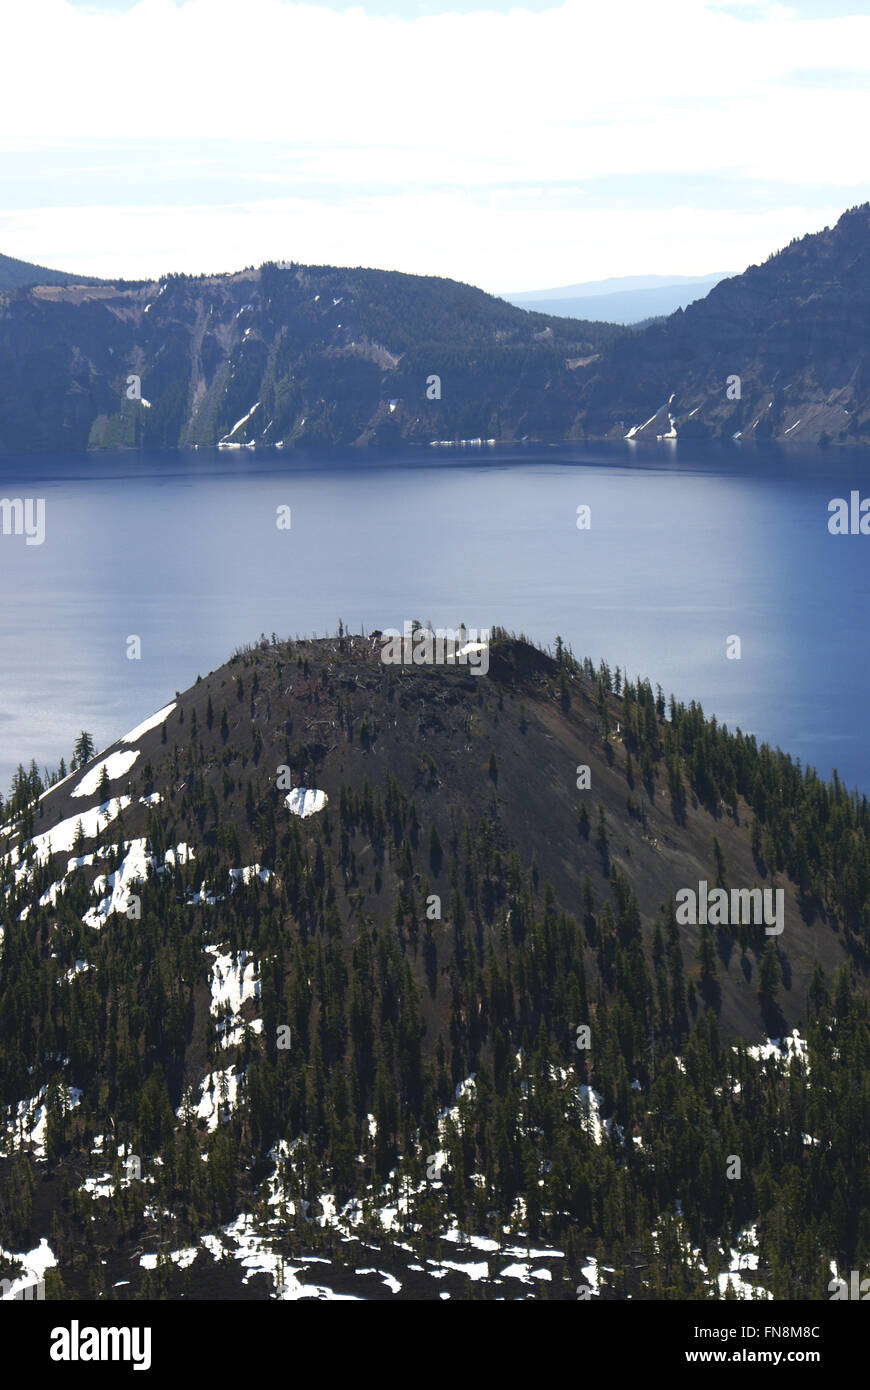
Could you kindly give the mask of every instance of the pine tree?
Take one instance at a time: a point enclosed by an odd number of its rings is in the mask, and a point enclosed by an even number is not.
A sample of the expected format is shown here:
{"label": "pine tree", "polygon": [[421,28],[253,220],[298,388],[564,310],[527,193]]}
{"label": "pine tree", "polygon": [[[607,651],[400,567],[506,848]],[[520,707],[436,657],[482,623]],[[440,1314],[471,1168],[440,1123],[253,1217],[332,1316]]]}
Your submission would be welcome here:
{"label": "pine tree", "polygon": [[726,887],[726,866],[723,852],[718,837],[713,836],[713,851],[715,867],[715,881],[717,889]]}
{"label": "pine tree", "polygon": [[83,730],[80,734],[75,744],[73,760],[77,768],[82,768],[94,757],[94,745],[92,737],[88,732]]}
{"label": "pine tree", "polygon": [[773,940],[768,940],[762,958],[759,976],[759,993],[764,1000],[772,1002],[781,981],[781,970],[777,948]]}

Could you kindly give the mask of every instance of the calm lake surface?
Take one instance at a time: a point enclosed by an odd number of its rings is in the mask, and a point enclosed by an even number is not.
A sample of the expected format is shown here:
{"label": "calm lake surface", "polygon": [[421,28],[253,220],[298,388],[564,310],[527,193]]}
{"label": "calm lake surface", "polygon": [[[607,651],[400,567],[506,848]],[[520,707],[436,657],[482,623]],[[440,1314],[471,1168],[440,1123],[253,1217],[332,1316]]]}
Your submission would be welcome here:
{"label": "calm lake surface", "polygon": [[[40,546],[0,533],[0,785],[4,791],[19,760],[53,768],[85,727],[103,748],[261,632],[283,636],[333,633],[340,617],[354,631],[430,619],[434,626],[505,626],[551,644],[558,632],[578,655],[620,665],[766,741],[870,794],[870,755],[866,733],[870,662],[870,536],[830,536],[827,502],[854,489],[870,497],[870,452],[622,445],[508,451],[430,450],[384,456],[285,457],[242,451],[0,457],[0,497],[45,498],[46,535]],[[726,659],[726,638],[741,637],[742,660]],[[141,637],[142,660],[127,660],[127,637]],[[276,508],[292,508],[291,530],[277,529]],[[579,505],[591,507],[591,530],[577,530]]]}

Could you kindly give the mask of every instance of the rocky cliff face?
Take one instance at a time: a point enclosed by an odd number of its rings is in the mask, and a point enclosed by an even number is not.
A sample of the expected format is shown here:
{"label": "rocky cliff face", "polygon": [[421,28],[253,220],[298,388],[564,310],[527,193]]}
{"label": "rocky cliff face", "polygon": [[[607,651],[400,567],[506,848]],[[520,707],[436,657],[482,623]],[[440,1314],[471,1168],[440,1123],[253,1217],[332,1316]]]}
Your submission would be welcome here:
{"label": "rocky cliff face", "polygon": [[798,240],[763,264],[718,284],[705,298],[642,330],[534,314],[454,281],[387,272],[272,264],[228,276],[172,276],[154,284],[46,285],[0,294],[0,452],[95,447],[390,445],[522,440],[730,438],[812,443],[870,442],[870,204],[845,213],[834,228]]}
{"label": "rocky cliff face", "polygon": [[229,276],[169,278],[156,284],[91,287],[44,286],[0,296],[0,451],[103,447],[347,445],[534,436],[566,437],[572,427],[577,401],[572,364],[593,356],[624,331],[608,324],[595,325],[532,314],[457,282],[374,271],[271,265]]}
{"label": "rocky cliff face", "polygon": [[633,431],[633,438],[675,437],[690,439],[715,437],[833,443],[865,442],[870,434],[870,205],[846,212],[833,229],[799,239],[763,264],[720,283],[703,299],[640,334],[625,337],[587,374],[583,394],[582,426],[590,435],[619,437]]}

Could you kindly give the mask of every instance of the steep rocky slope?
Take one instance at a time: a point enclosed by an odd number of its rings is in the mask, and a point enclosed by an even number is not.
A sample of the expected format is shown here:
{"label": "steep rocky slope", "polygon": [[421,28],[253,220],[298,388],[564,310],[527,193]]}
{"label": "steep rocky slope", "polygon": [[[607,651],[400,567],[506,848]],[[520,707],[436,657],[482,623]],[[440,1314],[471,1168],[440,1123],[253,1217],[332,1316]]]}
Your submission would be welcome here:
{"label": "steep rocky slope", "polygon": [[718,284],[704,299],[640,330],[530,313],[455,281],[369,270],[269,265],[226,276],[170,276],[155,284],[47,285],[0,293],[0,451],[58,450],[65,447],[373,445],[610,438],[861,443],[870,439],[870,204],[847,211],[833,228],[797,240],[762,264]]}
{"label": "steep rocky slope", "polygon": [[846,211],[834,227],[797,240],[762,264],[721,282],[704,298],[639,334],[621,341],[594,370],[584,388],[583,428],[591,435],[621,437],[631,431],[634,438],[678,437],[687,440],[717,437],[814,443],[859,443],[870,439],[870,204]]}
{"label": "steep rocky slope", "polygon": [[514,438],[543,431],[564,435],[573,421],[573,373],[565,363],[588,359],[625,330],[527,313],[469,286],[434,278],[364,270],[271,265],[231,275],[199,278],[171,276],[155,284],[100,287],[46,286],[0,296],[0,451],[27,451],[110,446],[259,446],[388,444],[406,440]]}

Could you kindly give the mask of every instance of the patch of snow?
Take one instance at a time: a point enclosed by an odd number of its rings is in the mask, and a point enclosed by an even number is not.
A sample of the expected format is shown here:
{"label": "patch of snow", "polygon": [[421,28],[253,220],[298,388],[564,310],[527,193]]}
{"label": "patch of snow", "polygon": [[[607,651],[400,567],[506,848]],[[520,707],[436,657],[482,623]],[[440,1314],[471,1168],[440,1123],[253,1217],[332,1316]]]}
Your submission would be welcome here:
{"label": "patch of snow", "polygon": [[251,883],[254,878],[259,878],[261,882],[266,883],[272,878],[272,872],[267,869],[261,869],[259,863],[253,865],[240,868],[233,868],[229,870],[230,878],[234,881],[241,881],[246,885]]}
{"label": "patch of snow", "polygon": [[473,1235],[466,1236],[456,1225],[443,1232],[442,1239],[488,1253],[493,1253],[500,1249],[499,1243],[492,1238]]}
{"label": "patch of snow", "polygon": [[26,1253],[14,1253],[0,1247],[0,1258],[24,1266],[25,1276],[14,1280],[9,1288],[0,1295],[0,1301],[14,1301],[17,1294],[32,1287],[34,1283],[41,1283],[44,1279],[46,1270],[57,1266],[58,1262],[45,1237],[43,1237],[37,1247]]}
{"label": "patch of snow", "polygon": [[151,730],[161,725],[176,708],[176,702],[173,701],[138,725],[119,741],[128,745],[134,743]]}
{"label": "patch of snow", "polygon": [[[248,951],[242,950],[235,956],[220,953],[217,947],[210,946],[205,949],[215,956],[210,982],[212,998],[210,1008],[211,1014],[218,1019],[218,1030],[222,1037],[222,1047],[237,1046],[243,1036],[244,1026],[235,1024],[236,1017],[247,1000],[256,1000],[260,998],[261,985],[258,975],[258,965]],[[261,1025],[257,1032],[262,1030],[262,1020],[256,1020]]]}
{"label": "patch of snow", "polygon": [[[194,1111],[196,1117],[205,1121],[209,1132],[215,1132],[219,1123],[227,1121],[238,1103],[240,1078],[236,1073],[234,1065],[230,1065],[226,1070],[210,1072],[200,1083],[200,1099]],[[225,1085],[226,1101],[221,1101],[221,1091]],[[183,1106],[176,1112],[180,1119]]]}
{"label": "patch of snow", "polygon": [[[46,1105],[49,1087],[46,1083],[33,1099],[19,1101],[6,1125],[7,1134],[11,1136],[13,1149],[21,1149],[32,1145],[36,1158],[45,1158],[45,1140],[48,1111]],[[69,1110],[76,1108],[81,1103],[82,1091],[71,1086],[61,1088],[64,1109]],[[7,1112],[14,1107],[7,1107]]]}
{"label": "patch of snow", "polygon": [[531,1260],[546,1258],[564,1258],[564,1252],[558,1250],[526,1248],[525,1246],[505,1246],[502,1253],[513,1258],[519,1258],[525,1256]]}
{"label": "patch of snow", "polygon": [[187,1247],[170,1253],[169,1259],[182,1270],[194,1263],[198,1253],[198,1247]]}
{"label": "patch of snow", "polygon": [[678,439],[676,425],[674,418],[668,412],[669,427],[669,431],[657,437],[658,440],[673,440]]}
{"label": "patch of snow", "polygon": [[651,424],[656,417],[660,412],[658,409],[643,425],[632,427],[624,437],[625,440],[633,440],[637,434]]}
{"label": "patch of snow", "polygon": [[225,446],[232,440],[232,436],[246,423],[260,406],[260,402],[258,400],[247,413],[236,422],[232,428],[219,442],[218,447]]}
{"label": "patch of snow", "polygon": [[114,1179],[110,1173],[105,1173],[99,1176],[91,1176],[85,1179],[78,1190],[94,1198],[106,1198],[114,1195],[115,1189]]}
{"label": "patch of snow", "polygon": [[127,854],[115,871],[107,876],[100,874],[95,878],[93,888],[95,893],[102,894],[99,904],[88,909],[81,920],[87,925],[98,931],[104,926],[109,916],[115,913],[127,913],[132,899],[132,886],[141,884],[146,879],[148,870],[153,861],[146,851],[147,839],[141,838],[129,841]]}
{"label": "patch of snow", "polygon": [[63,977],[66,982],[71,982],[77,974],[83,973],[93,968],[87,960],[81,959],[75,962],[74,966],[67,971]]}
{"label": "patch of snow", "polygon": [[461,1273],[473,1280],[487,1279],[489,1272],[489,1267],[486,1261],[465,1263],[447,1260],[441,1260],[439,1264],[440,1268]]}
{"label": "patch of snow", "polygon": [[322,810],[328,801],[327,793],[318,789],[293,788],[285,798],[285,803],[292,814],[305,818]]}
{"label": "patch of snow", "polygon": [[[71,852],[77,837],[77,828],[80,824],[85,838],[93,838],[99,834],[124,810],[131,804],[130,796],[121,796],[62,821],[33,838],[29,843],[33,846],[36,863],[41,866],[47,863],[53,853]],[[15,847],[6,858],[14,865],[20,861],[20,847]],[[30,878],[27,868],[17,871],[16,878],[20,881],[22,877]]]}
{"label": "patch of snow", "polygon": [[139,755],[139,748],[134,748],[131,752],[111,753],[85,773],[80,783],[68,794],[72,796],[93,796],[99,787],[104,768],[109,781],[116,781],[131,769]]}
{"label": "patch of snow", "polygon": [[511,1264],[501,1271],[500,1278],[514,1278],[528,1284],[533,1278],[546,1281],[552,1281],[552,1275],[550,1271],[545,1269],[533,1270],[528,1262]]}
{"label": "patch of snow", "polygon": [[766,1044],[751,1046],[746,1049],[747,1055],[756,1060],[766,1061],[772,1059],[790,1062],[794,1057],[807,1058],[808,1046],[807,1041],[801,1037],[795,1029],[792,1035],[787,1036],[784,1040],[776,1039],[768,1039]]}
{"label": "patch of snow", "polygon": [[296,1277],[300,1273],[305,1273],[305,1264],[315,1262],[303,1260],[293,1265],[288,1265],[282,1256],[268,1245],[269,1238],[264,1236],[255,1228],[253,1215],[243,1213],[222,1229],[222,1233],[237,1244],[233,1255],[246,1271],[243,1281],[246,1285],[257,1274],[265,1274],[273,1280],[275,1297],[283,1301],[294,1301],[307,1298],[322,1300],[358,1301],[355,1295],[338,1294],[324,1285],[304,1284]]}
{"label": "patch of snow", "polygon": [[212,1234],[206,1234],[199,1240],[201,1245],[216,1261],[222,1259],[226,1253],[226,1250],[219,1238]]}
{"label": "patch of snow", "polygon": [[223,900],[223,895],[214,895],[211,891],[207,890],[205,881],[203,881],[198,891],[188,897],[186,905],[191,906],[207,905],[211,906]]}
{"label": "patch of snow", "polygon": [[186,864],[192,861],[195,857],[195,853],[192,847],[188,846],[185,842],[181,842],[174,849],[168,848],[165,854],[165,863],[166,867],[173,868],[181,864]]}
{"label": "patch of snow", "polygon": [[577,1094],[582,1106],[587,1108],[588,1117],[584,1121],[584,1128],[588,1134],[589,1132],[597,1146],[601,1144],[608,1131],[609,1121],[603,1121],[601,1117],[602,1096],[590,1086],[583,1084],[578,1089]]}

